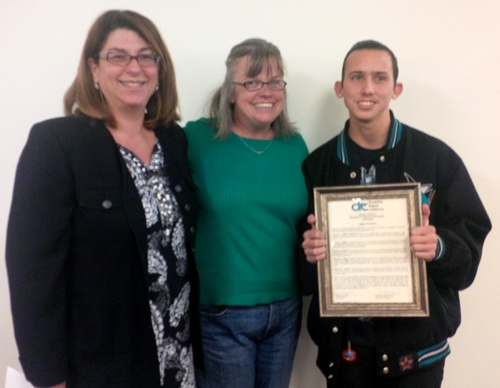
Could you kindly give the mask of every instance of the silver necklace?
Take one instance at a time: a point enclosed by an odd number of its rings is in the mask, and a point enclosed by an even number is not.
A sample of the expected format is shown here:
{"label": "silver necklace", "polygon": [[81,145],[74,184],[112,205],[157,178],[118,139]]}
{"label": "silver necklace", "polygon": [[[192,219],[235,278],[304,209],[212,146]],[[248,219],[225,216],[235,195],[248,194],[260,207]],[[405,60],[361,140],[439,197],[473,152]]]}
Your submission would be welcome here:
{"label": "silver necklace", "polygon": [[238,135],[236,135],[241,141],[245,146],[255,153],[259,155],[263,154],[271,145],[274,140],[274,138],[270,140],[267,146],[262,150],[257,150],[250,146],[248,143],[243,140],[243,138]]}

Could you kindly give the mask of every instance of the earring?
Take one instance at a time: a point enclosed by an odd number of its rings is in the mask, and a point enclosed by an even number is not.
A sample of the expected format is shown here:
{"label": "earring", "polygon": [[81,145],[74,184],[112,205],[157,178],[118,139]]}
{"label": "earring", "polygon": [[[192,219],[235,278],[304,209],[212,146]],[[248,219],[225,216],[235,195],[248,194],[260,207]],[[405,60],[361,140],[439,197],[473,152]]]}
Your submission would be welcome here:
{"label": "earring", "polygon": [[144,114],[147,114],[148,113],[147,106],[144,110]]}
{"label": "earring", "polygon": [[155,89],[156,89],[157,92],[159,89],[159,85],[157,84]]}
{"label": "earring", "polygon": [[101,89],[99,88],[99,84],[98,83],[94,83],[94,86],[96,90],[97,90]]}

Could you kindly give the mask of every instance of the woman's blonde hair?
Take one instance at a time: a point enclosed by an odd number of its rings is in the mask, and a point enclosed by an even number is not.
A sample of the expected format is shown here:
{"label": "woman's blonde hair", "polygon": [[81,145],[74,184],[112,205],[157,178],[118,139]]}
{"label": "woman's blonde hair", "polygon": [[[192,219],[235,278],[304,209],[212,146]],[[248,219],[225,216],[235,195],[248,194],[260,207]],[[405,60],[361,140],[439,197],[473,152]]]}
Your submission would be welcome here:
{"label": "woman's blonde hair", "polygon": [[[234,75],[236,71],[238,61],[242,58],[249,57],[247,72],[246,76],[250,78],[254,77],[261,73],[264,67],[270,68],[271,64],[275,64],[281,76],[284,76],[284,67],[282,58],[279,49],[273,44],[262,39],[253,38],[246,40],[232,48],[226,62],[226,72],[225,79],[222,85],[215,93],[212,98],[210,108],[210,117],[214,119],[210,121],[217,131],[216,138],[223,139],[230,135],[232,131],[233,116],[234,104],[230,102],[233,99],[235,90],[234,81]],[[294,129],[288,118],[286,107],[286,90],[284,90],[284,98],[285,104],[283,110],[271,125],[277,137],[285,137],[294,133]]]}

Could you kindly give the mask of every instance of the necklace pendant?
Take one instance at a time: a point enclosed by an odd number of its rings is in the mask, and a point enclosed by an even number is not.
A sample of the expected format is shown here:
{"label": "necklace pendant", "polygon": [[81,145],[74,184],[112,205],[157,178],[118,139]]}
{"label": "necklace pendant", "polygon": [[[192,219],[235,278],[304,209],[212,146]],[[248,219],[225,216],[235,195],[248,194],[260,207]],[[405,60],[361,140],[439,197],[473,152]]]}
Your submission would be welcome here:
{"label": "necklace pendant", "polygon": [[274,138],[270,140],[267,146],[262,150],[257,150],[248,144],[243,138],[238,135],[236,135],[246,147],[256,154],[259,155],[263,154],[270,147],[274,140]]}

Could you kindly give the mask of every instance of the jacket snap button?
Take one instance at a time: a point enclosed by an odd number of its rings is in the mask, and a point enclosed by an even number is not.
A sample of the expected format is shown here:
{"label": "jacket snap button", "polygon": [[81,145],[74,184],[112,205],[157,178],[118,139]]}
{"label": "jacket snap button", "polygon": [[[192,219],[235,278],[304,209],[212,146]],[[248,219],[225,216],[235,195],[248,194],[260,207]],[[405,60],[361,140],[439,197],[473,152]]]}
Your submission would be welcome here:
{"label": "jacket snap button", "polygon": [[110,209],[112,206],[112,201],[108,200],[104,200],[102,203],[102,207],[105,209]]}

